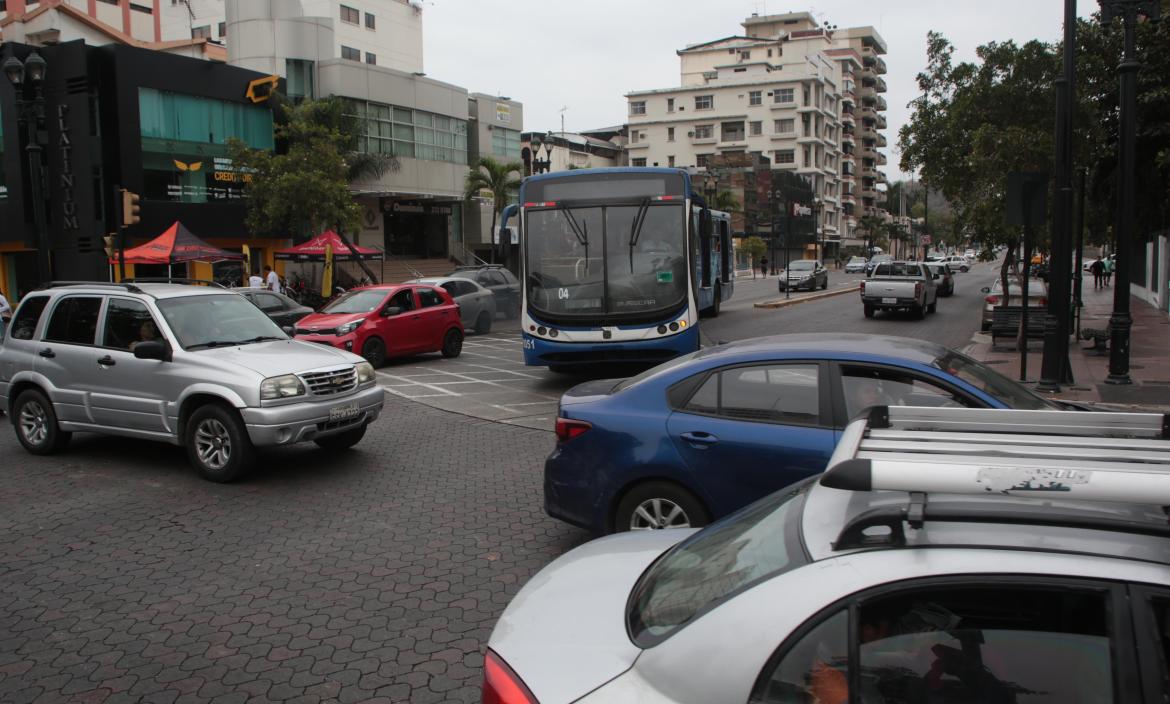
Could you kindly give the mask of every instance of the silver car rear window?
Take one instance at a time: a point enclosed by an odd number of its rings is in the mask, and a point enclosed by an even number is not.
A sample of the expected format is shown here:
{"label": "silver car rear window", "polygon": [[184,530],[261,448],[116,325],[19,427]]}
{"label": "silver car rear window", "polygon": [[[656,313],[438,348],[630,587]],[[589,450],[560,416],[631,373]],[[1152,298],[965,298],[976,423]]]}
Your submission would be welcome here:
{"label": "silver car rear window", "polygon": [[713,524],[672,548],[648,568],[632,591],[627,610],[627,628],[635,645],[645,648],[658,644],[696,618],[743,591],[765,580],[810,562],[800,535],[800,523],[804,499],[815,477],[774,493]]}

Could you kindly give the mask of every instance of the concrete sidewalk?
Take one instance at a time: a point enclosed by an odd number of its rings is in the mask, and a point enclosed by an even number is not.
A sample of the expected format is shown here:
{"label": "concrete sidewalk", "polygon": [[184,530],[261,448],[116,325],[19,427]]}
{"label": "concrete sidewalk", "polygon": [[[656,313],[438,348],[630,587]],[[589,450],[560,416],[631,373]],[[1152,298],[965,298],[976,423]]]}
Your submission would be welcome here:
{"label": "concrete sidewalk", "polygon": [[[1070,363],[1075,382],[1071,385],[1065,385],[1055,398],[1099,404],[1120,409],[1170,411],[1170,315],[1155,308],[1139,298],[1131,297],[1131,314],[1133,318],[1130,357],[1130,375],[1133,385],[1120,386],[1107,384],[1109,355],[1092,352],[1092,341],[1070,340]],[[1020,356],[1013,343],[1001,341],[999,348],[992,349],[990,334],[977,333],[965,351],[969,356],[988,364],[1010,378],[1019,380]],[[1093,289],[1091,277],[1084,277],[1081,328],[1107,329],[1113,304],[1114,288]],[[1027,384],[1032,387],[1040,377],[1042,366],[1042,341],[1033,339],[1029,346],[1027,365]]]}

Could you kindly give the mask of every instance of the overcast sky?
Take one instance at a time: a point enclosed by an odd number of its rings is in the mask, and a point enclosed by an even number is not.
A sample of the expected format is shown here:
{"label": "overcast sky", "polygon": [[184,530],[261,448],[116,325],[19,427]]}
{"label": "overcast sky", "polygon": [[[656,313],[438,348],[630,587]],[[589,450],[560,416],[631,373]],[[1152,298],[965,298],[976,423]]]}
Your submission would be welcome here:
{"label": "overcast sky", "polygon": [[[738,0],[424,0],[424,60],[427,76],[462,86],[470,91],[507,96],[524,103],[524,131],[560,130],[563,111],[565,129],[575,131],[625,123],[628,104],[624,96],[628,91],[671,87],[679,85],[679,60],[675,51],[685,46],[742,33],[741,21],[755,12],[776,14],[792,11],[810,11],[822,21],[842,27],[873,25],[886,40],[889,163],[886,169],[891,178],[898,178],[897,132],[911,114],[906,105],[917,94],[916,75],[925,65],[925,41],[928,30],[939,30],[955,44],[960,60],[973,59],[976,46],[992,41],[1058,40],[1062,31],[1063,2],[1059,0],[981,0],[961,3],[938,0],[826,0],[804,5],[795,2]],[[1096,0],[1078,0],[1079,13],[1086,17],[1097,8]]]}

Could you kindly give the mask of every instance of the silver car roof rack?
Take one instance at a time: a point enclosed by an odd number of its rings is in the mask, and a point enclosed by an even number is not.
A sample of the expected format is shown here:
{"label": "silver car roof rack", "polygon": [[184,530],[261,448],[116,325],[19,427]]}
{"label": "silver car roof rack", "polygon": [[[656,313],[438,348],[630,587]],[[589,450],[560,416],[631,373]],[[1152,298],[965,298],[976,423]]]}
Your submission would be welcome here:
{"label": "silver car roof rack", "polygon": [[61,280],[59,281],[50,281],[38,286],[37,290],[44,290],[63,287],[111,287],[135,293],[142,293],[141,289],[136,286],[129,280],[122,282],[101,282],[91,281]]}
{"label": "silver car roof rack", "polygon": [[[909,506],[882,506],[857,515],[844,527],[833,547],[840,549],[905,543],[904,525],[919,529],[928,521],[1075,526],[1170,537],[1170,523],[1164,520],[1157,523],[1029,504],[969,504],[959,509],[927,509],[927,495],[1010,496],[1037,499],[1127,503],[1158,507],[1170,514],[1170,414],[903,407],[878,406],[848,424],[820,482],[825,487],[854,491],[892,490],[910,492]],[[889,530],[878,535],[866,531],[882,525]]]}

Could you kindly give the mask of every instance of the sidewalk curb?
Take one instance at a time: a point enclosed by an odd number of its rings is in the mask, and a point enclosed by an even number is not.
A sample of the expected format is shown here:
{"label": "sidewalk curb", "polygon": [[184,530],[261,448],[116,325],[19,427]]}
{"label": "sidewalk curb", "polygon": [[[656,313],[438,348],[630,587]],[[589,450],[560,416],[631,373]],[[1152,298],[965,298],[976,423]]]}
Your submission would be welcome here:
{"label": "sidewalk curb", "polygon": [[805,302],[814,301],[851,293],[857,293],[860,289],[860,285],[847,288],[798,298],[780,299],[772,301],[764,301],[753,304],[755,308],[776,309],[798,304]]}

